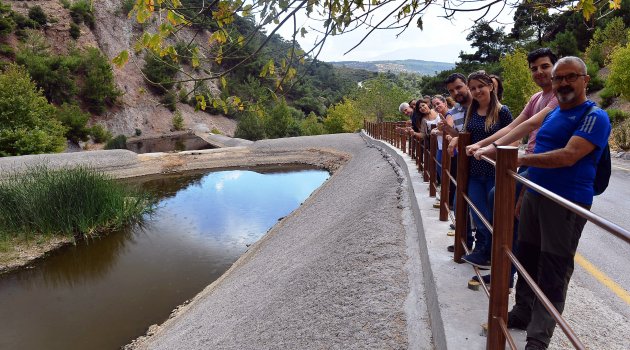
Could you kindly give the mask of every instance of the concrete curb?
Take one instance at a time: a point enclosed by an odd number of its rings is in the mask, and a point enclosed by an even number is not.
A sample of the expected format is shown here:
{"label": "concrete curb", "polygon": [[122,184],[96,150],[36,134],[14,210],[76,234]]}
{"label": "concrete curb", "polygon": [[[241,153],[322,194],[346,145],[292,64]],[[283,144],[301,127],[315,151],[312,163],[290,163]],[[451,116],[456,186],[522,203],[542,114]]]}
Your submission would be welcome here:
{"label": "concrete curb", "polygon": [[391,156],[405,172],[409,187],[410,207],[416,223],[425,289],[426,301],[435,349],[486,349],[486,337],[481,335],[482,331],[481,324],[487,323],[488,299],[482,291],[474,291],[467,288],[466,283],[474,274],[472,267],[466,264],[453,263],[452,254],[446,251],[446,246],[453,243],[453,238],[447,236],[449,221],[443,222],[439,221],[439,209],[433,209],[434,199],[428,196],[427,183],[423,182],[421,175],[416,169],[415,161],[398,149],[386,142],[374,139],[363,132],[361,134],[367,143],[381,148]]}

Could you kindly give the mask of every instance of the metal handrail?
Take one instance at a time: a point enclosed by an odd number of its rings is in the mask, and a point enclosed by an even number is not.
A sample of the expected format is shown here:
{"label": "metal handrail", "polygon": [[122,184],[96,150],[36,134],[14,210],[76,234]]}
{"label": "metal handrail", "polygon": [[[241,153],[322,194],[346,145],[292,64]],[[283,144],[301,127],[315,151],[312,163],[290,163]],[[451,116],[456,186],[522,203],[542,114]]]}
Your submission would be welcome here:
{"label": "metal handrail", "polygon": [[[536,184],[515,172],[515,162],[513,159],[512,169],[503,167],[506,175],[562,206],[572,211],[628,243],[630,243],[630,232],[616,224]],[[530,287],[536,296],[557,323],[576,349],[585,349],[584,345],[569,325],[555,308],[518,260],[511,250],[511,235],[509,233],[507,243],[495,247],[493,234],[493,253],[506,256],[508,261],[514,264],[520,275]],[[508,330],[504,317],[494,316],[491,309],[488,323],[489,329],[488,344],[490,348],[498,347],[503,348],[506,340],[512,349],[516,349],[515,343]],[[458,190],[457,193],[469,207],[477,214],[484,225],[493,233],[495,225],[491,225],[466,194],[463,193],[467,186],[458,186],[457,182],[448,169],[443,172],[448,175],[449,182],[453,182]],[[466,245],[465,238],[461,237],[466,221],[461,225],[456,226],[456,243],[456,251],[454,260],[458,261],[461,256],[458,252],[458,247],[467,254],[471,253]],[[493,295],[489,291],[480,274],[479,269],[475,267],[474,270],[479,279],[484,291],[490,298],[490,308],[497,309],[493,304]],[[492,336],[492,320],[496,321],[503,337],[498,339]],[[461,154],[470,138],[468,136],[458,147]],[[496,167],[498,162],[482,155],[482,159]],[[417,142],[426,158],[428,152],[423,142]],[[502,221],[502,233],[506,232],[505,221]],[[435,157],[431,156],[428,160],[439,163]],[[448,198],[442,198],[441,207],[445,200],[448,207]],[[514,147],[499,147],[499,149],[514,149]],[[506,303],[508,298],[503,298],[500,302]],[[503,174],[496,172],[497,179]],[[508,310],[505,303],[503,312]],[[459,157],[460,162],[467,157]],[[515,187],[512,182],[512,195]],[[500,262],[503,265],[507,264],[509,269],[509,263]],[[508,221],[513,221],[511,215]],[[504,194],[507,187],[503,187]],[[499,215],[493,217],[498,220]],[[467,164],[466,160],[461,164]],[[506,267],[502,266],[498,271]],[[503,346],[499,345],[503,340]],[[426,163],[424,169],[426,174]],[[493,266],[493,275],[495,275]],[[496,286],[493,291],[497,290]]]}
{"label": "metal handrail", "polygon": [[526,186],[534,190],[538,193],[548,198],[579,215],[630,244],[630,231],[629,231],[610,221],[572,202],[571,202],[524,177],[510,170],[509,174],[515,179]]}

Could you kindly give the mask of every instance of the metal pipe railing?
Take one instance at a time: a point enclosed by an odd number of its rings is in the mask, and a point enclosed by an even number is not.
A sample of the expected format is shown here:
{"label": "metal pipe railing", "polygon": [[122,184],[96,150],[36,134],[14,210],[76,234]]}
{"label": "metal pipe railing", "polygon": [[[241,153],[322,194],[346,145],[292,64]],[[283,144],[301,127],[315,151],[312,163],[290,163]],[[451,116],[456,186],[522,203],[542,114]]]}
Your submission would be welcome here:
{"label": "metal pipe railing", "polygon": [[[440,221],[444,207],[448,208],[448,182],[452,181],[456,186],[456,198],[455,219],[457,223],[455,232],[454,261],[461,263],[461,255],[471,253],[467,247],[466,234],[468,221],[467,216],[469,208],[476,212],[485,226],[492,232],[492,260],[491,264],[492,290],[488,290],[477,268],[473,269],[480,280],[484,291],[489,296],[487,349],[505,349],[506,340],[511,349],[517,348],[510,334],[506,324],[511,274],[511,263],[515,266],[519,274],[530,287],[539,300],[552,316],[576,349],[585,349],[584,345],[518,260],[512,252],[515,198],[515,185],[517,181],[579,215],[630,244],[630,232],[616,224],[595,214],[588,210],[536,184],[516,173],[518,151],[516,147],[503,146],[497,148],[497,162],[484,156],[483,159],[496,167],[494,208],[492,225],[487,221],[466,195],[468,180],[468,158],[465,154],[465,148],[470,142],[470,133],[460,133],[458,145],[458,168],[456,180],[449,171],[451,158],[444,147],[442,158],[442,189],[440,195]],[[430,181],[430,192],[434,185],[436,160],[434,152],[437,147],[432,134],[431,154],[429,153],[426,140],[419,141],[415,137],[411,137],[409,154],[413,156],[424,179]],[[368,130],[373,130],[375,136],[384,128],[364,123]],[[443,181],[448,178],[447,184]]]}

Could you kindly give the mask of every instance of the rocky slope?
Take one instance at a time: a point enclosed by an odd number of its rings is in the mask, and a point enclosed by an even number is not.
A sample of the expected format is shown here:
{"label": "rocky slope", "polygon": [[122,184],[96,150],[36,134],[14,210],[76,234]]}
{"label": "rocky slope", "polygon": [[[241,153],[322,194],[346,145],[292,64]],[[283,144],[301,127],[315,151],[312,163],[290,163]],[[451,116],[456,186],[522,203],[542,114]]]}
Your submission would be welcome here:
{"label": "rocky slope", "polygon": [[[26,16],[30,7],[40,5],[51,22],[42,30],[53,51],[57,53],[66,53],[71,46],[82,48],[91,46],[99,48],[110,60],[124,50],[130,50],[130,61],[124,68],[113,68],[117,86],[123,93],[117,105],[110,109],[102,115],[94,116],[92,122],[104,123],[114,135],[118,134],[133,135],[138,128],[146,136],[165,134],[171,131],[173,113],[159,103],[159,97],[150,92],[142,76],[140,69],[144,63],[141,54],[137,55],[132,52],[135,40],[142,32],[142,27],[123,13],[121,0],[105,0],[93,1],[93,11],[95,18],[95,25],[93,30],[81,23],[81,36],[76,41],[71,38],[69,32],[71,20],[69,9],[64,9],[59,0],[36,0],[32,1],[4,1],[12,6],[13,10]],[[177,108],[183,115],[185,128],[196,130],[211,130],[215,128],[227,135],[233,135],[237,121],[220,115],[211,115],[202,111],[195,111],[193,107],[178,102]],[[208,33],[200,33],[194,39],[200,47],[205,47],[207,43]],[[194,33],[190,30],[185,30],[178,33],[180,39],[187,40],[193,39]],[[216,84],[211,81],[206,82],[211,91],[217,91]],[[147,25],[145,29],[152,30],[156,25]],[[190,92],[192,83],[187,84],[186,88]],[[14,45],[18,43],[15,38],[10,38]],[[199,76],[194,72],[189,72],[194,76]]]}

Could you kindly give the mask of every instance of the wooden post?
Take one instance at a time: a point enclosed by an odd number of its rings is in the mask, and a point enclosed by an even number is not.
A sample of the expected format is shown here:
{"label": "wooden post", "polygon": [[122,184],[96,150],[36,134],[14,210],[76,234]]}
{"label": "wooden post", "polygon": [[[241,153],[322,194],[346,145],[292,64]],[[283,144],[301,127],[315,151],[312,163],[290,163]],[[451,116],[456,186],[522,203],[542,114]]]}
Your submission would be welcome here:
{"label": "wooden post", "polygon": [[454,261],[458,263],[464,263],[461,259],[465,252],[461,242],[466,242],[467,220],[469,207],[463,196],[463,195],[467,193],[468,179],[468,166],[469,160],[465,152],[465,148],[470,142],[470,133],[464,132],[459,134],[458,139],[458,144],[457,148],[458,152],[457,160],[458,162],[456,202],[456,225],[454,251]]}
{"label": "wooden post", "polygon": [[499,321],[501,319],[507,324],[509,292],[509,281],[511,277],[511,263],[504,250],[512,250],[512,244],[514,225],[515,191],[515,179],[507,172],[510,170],[515,172],[517,165],[518,147],[500,146],[497,150],[493,223],[491,271],[492,281],[492,287],[490,291],[490,296],[488,316],[488,330],[487,349],[504,349],[506,339],[501,329]]}
{"label": "wooden post", "polygon": [[407,136],[406,132],[402,131],[401,132],[400,136],[401,140],[402,152],[405,153],[407,153],[407,143],[408,143],[407,139],[406,135]]}
{"label": "wooden post", "polygon": [[[437,166],[436,160],[437,152],[437,135],[433,134],[430,134],[430,146],[429,169],[429,193],[430,197],[436,197],[436,188],[435,184],[437,180],[437,170],[436,172]],[[433,129],[433,125],[431,129]]]}
{"label": "wooden post", "polygon": [[428,183],[429,179],[429,172],[428,174],[429,168],[429,156],[430,158],[429,149],[429,142],[428,142],[426,137],[424,137],[422,141],[423,145],[423,181]]}
{"label": "wooden post", "polygon": [[447,173],[450,170],[451,160],[450,154],[448,153],[446,139],[446,133],[447,132],[443,131],[442,157],[441,162],[441,185],[440,204],[440,208],[439,221],[447,221],[449,212],[449,204],[450,186],[451,180]]}

